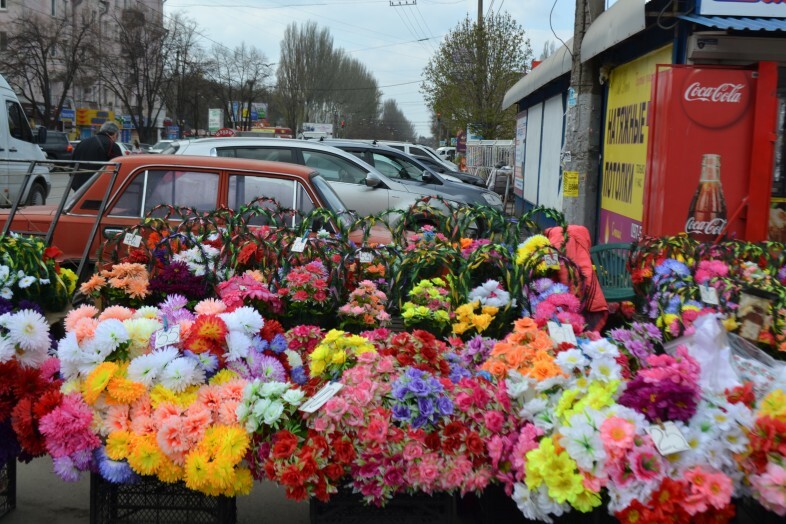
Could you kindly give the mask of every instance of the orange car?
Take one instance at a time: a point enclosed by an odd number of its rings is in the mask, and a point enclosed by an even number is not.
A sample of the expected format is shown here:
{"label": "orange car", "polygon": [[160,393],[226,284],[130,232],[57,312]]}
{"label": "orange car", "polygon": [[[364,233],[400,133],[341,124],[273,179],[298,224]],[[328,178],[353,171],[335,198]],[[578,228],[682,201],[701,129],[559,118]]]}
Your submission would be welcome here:
{"label": "orange car", "polygon": [[[108,196],[90,253],[93,258],[102,242],[125,228],[139,223],[146,213],[160,204],[191,207],[201,211],[209,211],[221,207],[237,209],[259,197],[273,198],[283,207],[307,213],[316,208],[327,208],[347,220],[344,204],[321,175],[311,168],[292,164],[244,159],[163,155],[132,155],[117,158],[102,171],[96,173],[67,202],[54,231],[52,243],[64,252],[59,260],[77,262],[81,259],[104,200]],[[19,207],[10,228],[12,232],[46,234],[57,213],[57,205]],[[379,226],[373,226],[368,242],[389,244],[392,240],[389,230]],[[353,231],[349,238],[359,244],[362,238],[362,231]],[[7,221],[10,210],[0,210],[0,217]],[[115,171],[117,175],[110,191],[108,187]]]}

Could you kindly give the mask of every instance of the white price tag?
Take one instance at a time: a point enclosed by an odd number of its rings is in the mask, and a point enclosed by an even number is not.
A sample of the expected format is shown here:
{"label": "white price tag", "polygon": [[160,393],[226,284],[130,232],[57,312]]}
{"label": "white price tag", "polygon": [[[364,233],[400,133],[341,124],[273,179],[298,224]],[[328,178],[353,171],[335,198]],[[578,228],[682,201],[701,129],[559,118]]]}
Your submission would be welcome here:
{"label": "white price tag", "polygon": [[336,382],[331,382],[324,386],[323,388],[307,401],[300,406],[299,410],[306,413],[313,413],[321,407],[339,391],[343,388],[343,384]]}
{"label": "white price tag", "polygon": [[177,345],[180,341],[180,325],[177,325],[169,329],[161,329],[156,332],[155,347],[156,349],[161,347]]}
{"label": "white price tag", "polygon": [[674,423],[669,421],[661,425],[652,425],[647,430],[659,452],[664,456],[688,450],[691,447],[679,429]]}
{"label": "white price tag", "polygon": [[577,342],[572,325],[564,323],[559,324],[550,320],[547,324],[549,335],[555,343],[557,345],[564,342],[577,346]]}
{"label": "white price tag", "polygon": [[292,243],[291,250],[293,252],[299,252],[297,253],[303,252],[308,242],[308,237],[301,237],[303,238],[298,238]]}
{"label": "white price tag", "polygon": [[370,263],[372,262],[374,258],[374,254],[371,252],[365,251],[361,251],[359,255],[359,261],[362,263]]}
{"label": "white price tag", "polygon": [[551,268],[559,269],[559,260],[557,254],[551,253],[544,255],[543,260],[545,264]]}
{"label": "white price tag", "polygon": [[701,285],[699,286],[701,297],[701,301],[708,305],[719,305],[718,294],[716,288],[708,285]]}
{"label": "white price tag", "polygon": [[129,232],[124,235],[123,244],[130,246],[135,248],[140,246],[142,241],[142,236]]}

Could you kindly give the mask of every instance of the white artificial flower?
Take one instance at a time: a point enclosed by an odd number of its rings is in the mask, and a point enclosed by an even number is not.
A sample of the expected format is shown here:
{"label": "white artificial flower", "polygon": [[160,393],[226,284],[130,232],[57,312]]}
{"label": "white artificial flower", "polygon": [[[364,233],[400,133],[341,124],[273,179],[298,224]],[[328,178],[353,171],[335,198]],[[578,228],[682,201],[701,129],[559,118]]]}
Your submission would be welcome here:
{"label": "white artificial flower", "polygon": [[9,300],[13,298],[13,293],[10,288],[6,287],[3,287],[0,291],[0,297],[5,298],[3,299]]}
{"label": "white artificial flower", "polygon": [[590,369],[589,378],[592,380],[597,380],[603,382],[608,382],[621,379],[622,368],[612,357],[600,357],[593,360],[590,364]]}
{"label": "white artificial flower", "polygon": [[6,265],[0,265],[0,283],[5,283],[8,279],[10,275],[10,270],[8,266]]}
{"label": "white artificial flower", "polygon": [[44,316],[33,310],[23,310],[14,314],[12,319],[8,322],[6,326],[9,332],[8,337],[21,349],[25,351],[42,351],[46,352],[50,347],[49,326]]}
{"label": "white artificial flower", "polygon": [[608,340],[603,338],[593,341],[589,341],[582,344],[581,348],[586,355],[593,359],[605,356],[615,358],[620,355],[617,347]]}
{"label": "white artificial flower", "polygon": [[287,358],[288,363],[290,368],[294,368],[298,367],[303,366],[303,360],[300,354],[293,350],[287,349],[284,353]]}
{"label": "white artificial flower", "polygon": [[271,381],[271,382],[262,383],[259,392],[260,396],[265,397],[281,396],[289,387],[289,384],[284,382]]}
{"label": "white artificial flower", "polygon": [[129,352],[132,356],[146,352],[150,345],[150,341],[153,334],[164,326],[156,318],[139,317],[124,320],[123,325],[126,330],[130,341]]}
{"label": "white artificial flower", "polygon": [[153,306],[142,306],[134,312],[132,318],[137,319],[143,318],[148,319],[157,319],[160,313],[160,311],[157,307]]}
{"label": "white artificial flower", "polygon": [[130,380],[143,383],[148,387],[152,385],[154,380],[159,376],[168,363],[178,357],[178,352],[176,348],[168,347],[157,349],[151,353],[134,358],[129,365],[127,374]]}
{"label": "white artificial flower", "polygon": [[251,410],[251,411],[256,418],[261,419],[263,418],[268,408],[273,402],[270,398],[260,398],[255,401]]}
{"label": "white artificial flower", "polygon": [[541,380],[535,382],[535,388],[537,392],[544,392],[549,390],[557,386],[563,386],[567,384],[569,378],[559,375],[551,377]]}
{"label": "white artificial flower", "polygon": [[560,367],[564,371],[569,374],[575,369],[579,369],[580,370],[586,367],[589,361],[579,348],[571,348],[561,352],[556,356],[555,361]]}
{"label": "white artificial flower", "polygon": [[511,302],[509,293],[500,287],[500,283],[494,280],[488,280],[487,282],[475,288],[469,293],[467,302],[471,303],[477,301],[482,305],[500,308],[506,307]]}
{"label": "white artificial flower", "polygon": [[230,331],[226,336],[227,350],[224,354],[225,360],[229,362],[235,361],[247,357],[253,344],[251,337],[241,331]]}
{"label": "white artificial flower", "polygon": [[253,307],[244,306],[236,309],[230,313],[222,313],[219,316],[225,323],[229,331],[241,331],[248,335],[253,335],[258,334],[264,325],[264,319]]}
{"label": "white artificial flower", "polygon": [[8,338],[4,336],[0,336],[0,363],[4,363],[9,361],[15,356],[16,350],[14,345]]}
{"label": "white artificial flower", "polygon": [[204,381],[204,373],[197,365],[195,360],[183,357],[178,357],[167,363],[159,377],[160,383],[165,387],[176,393],[180,393],[190,386]]}
{"label": "white artificial flower", "polygon": [[97,343],[101,345],[106,345],[112,348],[112,351],[116,350],[120,345],[129,341],[129,334],[123,322],[117,319],[111,318],[101,321],[96,328],[93,339]]}
{"label": "white artificial flower", "polygon": [[18,286],[22,289],[28,288],[28,287],[36,282],[37,278],[33,276],[26,276],[22,278],[21,278],[18,284]]}
{"label": "white artificial flower", "polygon": [[582,420],[581,413],[571,417],[571,426],[562,426],[558,431],[565,437],[560,439],[560,443],[581,469],[590,472],[596,472],[596,465],[602,465],[605,461],[606,455],[601,437],[599,432],[589,424]]}
{"label": "white artificial flower", "polygon": [[278,422],[282,415],[284,410],[284,404],[279,401],[273,401],[267,408],[263,416],[263,423],[267,425],[273,426]]}
{"label": "white artificial flower", "polygon": [[526,377],[516,371],[510,370],[505,381],[506,383],[506,390],[510,398],[516,400],[523,400],[529,391],[530,396],[535,392],[530,387],[530,382],[527,377]]}
{"label": "white artificial flower", "polygon": [[304,398],[305,394],[301,389],[297,388],[291,388],[284,393],[281,397],[284,401],[292,405],[299,406],[302,402]]}

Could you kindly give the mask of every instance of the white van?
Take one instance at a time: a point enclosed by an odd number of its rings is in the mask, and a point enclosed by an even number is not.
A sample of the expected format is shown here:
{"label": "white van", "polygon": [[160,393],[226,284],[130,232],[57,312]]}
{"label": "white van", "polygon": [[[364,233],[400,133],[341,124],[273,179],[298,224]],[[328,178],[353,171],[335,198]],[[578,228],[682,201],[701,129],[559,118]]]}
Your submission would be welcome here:
{"label": "white van", "polygon": [[[46,128],[41,128],[35,135],[31,129],[21,104],[6,80],[0,74],[0,146],[0,206],[6,207],[12,205],[18,196],[26,173],[30,166],[29,161],[46,161],[46,156],[38,144],[46,142]],[[44,204],[51,188],[49,170],[41,165],[36,165],[30,181],[23,192],[20,204]]]}

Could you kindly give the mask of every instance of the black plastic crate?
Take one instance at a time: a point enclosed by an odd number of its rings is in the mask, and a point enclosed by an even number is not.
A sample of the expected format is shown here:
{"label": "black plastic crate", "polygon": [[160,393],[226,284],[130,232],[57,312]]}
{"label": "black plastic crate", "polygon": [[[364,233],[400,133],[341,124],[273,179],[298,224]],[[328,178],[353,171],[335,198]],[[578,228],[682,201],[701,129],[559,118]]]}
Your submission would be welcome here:
{"label": "black plastic crate", "polygon": [[90,485],[90,524],[235,524],[237,520],[236,498],[232,497],[213,497],[188,489],[182,482],[171,484],[164,483],[152,477],[144,477],[136,483],[128,484],[114,484],[106,481],[99,474],[92,474]]}
{"label": "black plastic crate", "polygon": [[16,507],[16,493],[17,471],[17,465],[15,459],[10,459],[0,470],[0,517],[4,516]]}
{"label": "black plastic crate", "polygon": [[310,505],[310,520],[312,524],[450,524],[456,523],[455,499],[452,495],[442,493],[431,495],[424,494],[404,495],[397,495],[383,507],[369,506],[364,503],[361,496],[346,489],[342,489],[326,503],[311,498]]}

